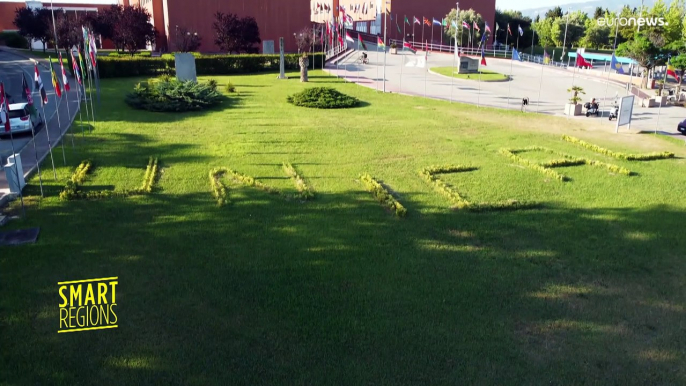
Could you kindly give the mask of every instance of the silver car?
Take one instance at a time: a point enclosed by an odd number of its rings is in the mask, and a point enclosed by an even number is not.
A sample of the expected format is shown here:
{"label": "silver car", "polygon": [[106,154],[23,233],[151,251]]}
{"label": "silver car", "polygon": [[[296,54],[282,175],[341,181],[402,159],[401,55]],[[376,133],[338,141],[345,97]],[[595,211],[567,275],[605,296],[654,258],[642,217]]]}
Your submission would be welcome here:
{"label": "silver car", "polygon": [[[13,104],[9,104],[9,113],[11,132],[13,134],[25,132],[30,132],[44,121],[39,113],[31,114],[32,107],[27,103],[15,103]],[[0,134],[6,134],[3,129]]]}

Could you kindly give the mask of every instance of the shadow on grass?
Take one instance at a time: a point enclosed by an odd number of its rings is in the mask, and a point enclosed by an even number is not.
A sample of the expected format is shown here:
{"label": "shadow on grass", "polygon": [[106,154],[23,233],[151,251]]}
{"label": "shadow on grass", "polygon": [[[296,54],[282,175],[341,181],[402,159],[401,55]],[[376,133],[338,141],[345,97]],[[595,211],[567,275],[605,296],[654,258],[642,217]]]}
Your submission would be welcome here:
{"label": "shadow on grass", "polygon": [[[304,203],[229,184],[229,204],[218,208],[209,191],[179,195],[156,194],[137,198],[57,203],[29,209],[27,221],[11,223],[11,227],[41,226],[40,242],[32,246],[0,249],[0,277],[3,283],[1,338],[7,381],[24,384],[75,384],[85,372],[94,383],[115,379],[120,383],[223,384],[230,378],[238,384],[295,383],[302,379],[319,384],[335,379],[349,383],[436,384],[457,381],[468,383],[532,384],[553,379],[562,383],[679,384],[686,382],[681,327],[686,305],[683,283],[685,239],[673,230],[683,227],[684,212],[663,206],[640,209],[601,208],[586,210],[549,205],[547,210],[471,213],[421,205],[418,191],[398,196],[409,211],[407,218],[397,219],[361,190],[335,194],[318,193],[314,201]],[[112,331],[57,334],[57,281],[118,275],[119,328]]]}

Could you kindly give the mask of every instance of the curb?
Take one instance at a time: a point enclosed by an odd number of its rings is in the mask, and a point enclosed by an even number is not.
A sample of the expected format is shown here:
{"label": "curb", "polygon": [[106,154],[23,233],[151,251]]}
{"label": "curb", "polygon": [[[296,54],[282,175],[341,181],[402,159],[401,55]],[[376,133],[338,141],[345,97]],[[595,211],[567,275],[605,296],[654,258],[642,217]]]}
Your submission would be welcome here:
{"label": "curb", "polygon": [[[435,72],[430,69],[427,71],[431,74],[448,79],[455,80],[464,80],[466,79],[454,78],[456,77],[451,77],[441,74]],[[507,82],[511,81],[511,77],[508,75],[504,74],[507,78],[508,79],[500,80],[483,80],[480,82],[497,83]],[[471,78],[470,81],[472,81]]]}

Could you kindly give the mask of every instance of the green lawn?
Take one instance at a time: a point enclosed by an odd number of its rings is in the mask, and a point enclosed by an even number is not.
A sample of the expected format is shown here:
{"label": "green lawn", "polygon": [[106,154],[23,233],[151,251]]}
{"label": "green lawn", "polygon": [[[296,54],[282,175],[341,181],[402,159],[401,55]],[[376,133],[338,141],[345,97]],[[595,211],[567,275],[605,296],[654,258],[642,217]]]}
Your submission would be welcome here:
{"label": "green lawn", "polygon": [[508,76],[503,74],[492,71],[484,70],[480,70],[480,77],[479,73],[465,74],[460,74],[456,73],[457,70],[453,67],[435,67],[430,69],[439,74],[450,77],[451,76],[457,79],[462,79],[478,81],[478,80],[485,81],[503,81],[508,79]]}
{"label": "green lawn", "polygon": [[[79,384],[247,385],[342,384],[361,385],[528,384],[686,384],[686,286],[686,199],[686,148],[648,136],[617,135],[584,129],[587,122],[498,110],[377,92],[337,81],[318,71],[311,73],[311,84],[278,80],[272,75],[217,77],[221,89],[230,80],[240,92],[212,112],[164,114],[130,110],[122,100],[136,80],[102,80],[102,101],[93,133],[66,146],[68,166],[62,166],[61,148],[55,148],[58,180],[53,181],[49,161],[42,164],[46,198],[38,200],[38,179],[33,177],[27,190],[27,218],[2,228],[41,227],[38,244],[18,247],[0,247],[0,384],[74,385]],[[58,334],[58,281],[117,276],[118,329]],[[498,154],[498,149],[535,146],[626,167],[637,174],[629,177],[586,165],[558,169],[572,180],[560,182]],[[151,195],[93,201],[61,201],[56,197],[81,160],[90,159],[95,166],[83,189],[134,189],[141,184],[149,156],[158,156],[162,172]],[[422,167],[449,164],[473,166],[478,170],[439,176],[471,201],[494,202],[513,199],[539,202],[538,209],[478,213],[451,209],[449,200],[435,191],[417,174]],[[332,86],[365,102],[360,108],[330,111],[302,109],[286,103],[285,96],[314,85]],[[225,181],[230,203],[219,207],[211,192],[208,174],[215,167],[229,167],[287,194],[277,195]],[[606,157],[561,140],[564,133],[613,150],[629,152],[674,151],[678,158],[637,163]],[[405,218],[396,217],[372,198],[358,178],[365,171],[382,181],[408,211]],[[297,192],[281,165],[290,162],[316,194],[305,203],[288,197]],[[542,163],[561,156],[531,150],[519,155]]]}

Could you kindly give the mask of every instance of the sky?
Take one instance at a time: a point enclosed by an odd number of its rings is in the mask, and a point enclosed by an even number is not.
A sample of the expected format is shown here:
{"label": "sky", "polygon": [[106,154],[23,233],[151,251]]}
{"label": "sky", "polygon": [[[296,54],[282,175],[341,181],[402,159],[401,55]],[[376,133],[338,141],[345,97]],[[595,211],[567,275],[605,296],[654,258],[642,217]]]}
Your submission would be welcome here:
{"label": "sky", "polygon": [[584,0],[571,0],[567,1],[553,0],[496,0],[496,7],[502,10],[506,10],[510,9],[521,10],[532,8],[537,8],[549,6],[551,7],[559,5],[563,3],[574,2],[580,2]]}

